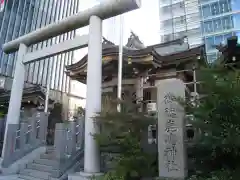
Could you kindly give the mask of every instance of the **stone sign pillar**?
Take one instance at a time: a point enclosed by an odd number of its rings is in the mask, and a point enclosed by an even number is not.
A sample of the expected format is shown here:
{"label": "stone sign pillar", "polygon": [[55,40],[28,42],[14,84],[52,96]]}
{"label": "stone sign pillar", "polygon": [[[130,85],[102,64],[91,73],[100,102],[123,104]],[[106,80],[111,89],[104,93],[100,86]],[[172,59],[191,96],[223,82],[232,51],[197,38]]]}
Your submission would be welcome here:
{"label": "stone sign pillar", "polygon": [[159,176],[162,178],[183,179],[187,176],[186,159],[186,153],[184,144],[185,134],[185,125],[184,118],[185,114],[184,109],[179,103],[179,98],[185,98],[185,86],[182,80],[175,79],[169,79],[158,81],[157,92],[158,119],[158,145],[159,167]]}

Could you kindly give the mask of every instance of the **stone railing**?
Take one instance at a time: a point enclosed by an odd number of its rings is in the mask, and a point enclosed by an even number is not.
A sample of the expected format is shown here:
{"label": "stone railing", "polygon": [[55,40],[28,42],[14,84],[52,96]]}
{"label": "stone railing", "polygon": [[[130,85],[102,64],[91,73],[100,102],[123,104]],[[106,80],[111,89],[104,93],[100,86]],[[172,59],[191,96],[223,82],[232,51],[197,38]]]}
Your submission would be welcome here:
{"label": "stone railing", "polygon": [[47,123],[48,117],[47,113],[42,112],[36,112],[32,117],[28,119],[28,121],[18,124],[9,124],[8,127],[7,140],[5,150],[3,156],[3,160],[2,165],[3,167],[7,167],[27,154],[33,150],[43,145],[45,145],[46,140],[46,136],[48,121]]}
{"label": "stone railing", "polygon": [[84,135],[84,117],[81,117],[79,120],[65,123],[57,123],[55,129],[55,134],[54,145],[56,158],[61,160],[66,159],[73,155],[79,150],[83,149]]}
{"label": "stone railing", "polygon": [[0,119],[0,150],[2,150],[2,146],[4,138],[5,125],[6,121],[6,116],[1,118]]}
{"label": "stone railing", "polygon": [[61,174],[63,174],[66,170],[75,165],[82,159],[83,159],[84,153],[84,117],[80,117],[75,121],[64,123],[57,123],[55,129],[54,150],[55,156],[56,158],[59,162],[59,169]]}

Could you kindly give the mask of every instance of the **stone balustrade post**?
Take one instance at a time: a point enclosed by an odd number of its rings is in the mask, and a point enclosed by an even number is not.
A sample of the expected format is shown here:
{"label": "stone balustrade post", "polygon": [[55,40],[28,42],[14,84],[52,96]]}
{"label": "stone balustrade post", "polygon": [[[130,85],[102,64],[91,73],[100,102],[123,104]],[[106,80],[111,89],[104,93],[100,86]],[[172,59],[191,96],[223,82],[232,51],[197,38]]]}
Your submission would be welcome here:
{"label": "stone balustrade post", "polygon": [[[20,143],[19,156],[23,156],[24,154],[24,149],[28,147],[26,147],[27,141],[26,143],[27,138],[28,124],[29,123],[21,123],[20,128]],[[29,139],[30,141],[30,138]]]}
{"label": "stone balustrade post", "polygon": [[61,159],[60,160],[65,158],[66,152],[67,138],[66,140],[67,133],[67,129],[65,124],[61,123],[57,123],[55,127],[55,137],[54,142],[55,154],[57,159]]}
{"label": "stone balustrade post", "polygon": [[31,141],[30,139],[32,145],[33,144],[37,144],[36,140],[37,141],[38,141],[37,136],[37,126],[36,115],[34,112],[34,114],[31,118],[30,123],[32,124],[30,124],[32,129],[31,132],[31,137],[30,135]]}
{"label": "stone balustrade post", "polygon": [[70,122],[68,125],[68,129],[70,130],[68,134],[67,133],[68,138],[67,145],[68,145],[67,150],[68,155],[71,155],[75,153],[76,151],[76,122]]}
{"label": "stone balustrade post", "polygon": [[77,137],[76,142],[77,149],[79,149],[83,148],[84,140],[84,117],[82,117],[77,121],[77,125],[78,123],[76,130],[77,132],[76,139]]}
{"label": "stone balustrade post", "polygon": [[15,150],[16,142],[16,138],[17,134],[16,131],[18,130],[19,126],[18,124],[9,124],[8,126],[8,130],[6,134],[6,138],[4,139],[8,139],[7,140],[4,147],[5,148],[4,153],[2,156],[3,158],[2,166],[4,167],[8,166],[11,161],[12,154],[13,154],[16,149]]}
{"label": "stone balustrade post", "polygon": [[42,112],[39,113],[38,111],[38,115],[40,119],[40,132],[39,137],[42,143],[46,143],[47,130],[48,120],[48,115],[46,113]]}
{"label": "stone balustrade post", "polygon": [[3,136],[5,134],[1,132],[4,132],[5,128],[5,124],[6,118],[4,117],[2,118],[0,118],[0,132],[2,133],[1,136],[1,141],[3,141]]}

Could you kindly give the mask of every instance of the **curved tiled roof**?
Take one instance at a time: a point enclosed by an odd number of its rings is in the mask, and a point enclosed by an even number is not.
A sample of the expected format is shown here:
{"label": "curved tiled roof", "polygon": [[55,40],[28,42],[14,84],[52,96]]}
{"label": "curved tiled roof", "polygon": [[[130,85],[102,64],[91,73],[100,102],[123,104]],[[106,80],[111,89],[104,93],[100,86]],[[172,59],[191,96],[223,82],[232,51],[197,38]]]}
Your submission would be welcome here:
{"label": "curved tiled roof", "polygon": [[[127,47],[123,47],[123,67],[125,70],[124,77],[133,77],[138,76],[142,73],[147,71],[150,69],[163,68],[167,68],[171,66],[175,66],[176,67],[181,64],[184,68],[184,64],[189,63],[198,59],[197,57],[199,56],[203,57],[205,50],[203,45],[189,49],[187,44],[182,39],[178,39],[173,41],[155,45],[150,46],[140,49],[135,49]],[[104,69],[103,74],[103,80],[113,77],[116,72],[119,53],[119,46],[112,44],[103,44],[102,58],[110,58],[104,60],[102,68]],[[72,78],[82,82],[86,82],[87,68],[87,61],[88,57],[86,54],[82,59],[74,64],[66,66],[66,74]]]}
{"label": "curved tiled roof", "polygon": [[[147,56],[151,54],[153,55],[156,54],[155,50],[153,49],[157,48],[175,44],[181,44],[183,43],[183,39],[178,39],[176,40],[160,44],[149,46],[143,49],[134,49],[126,47],[123,48],[123,56],[130,58],[134,58]],[[103,57],[113,55],[117,55],[118,57],[119,50],[119,46],[115,45],[105,47],[103,44],[103,48],[102,55]],[[88,55],[85,55],[83,58],[74,64],[66,66],[66,69],[74,71],[76,69],[77,69],[85,64],[86,64]]]}
{"label": "curved tiled roof", "polygon": [[[186,51],[167,55],[166,56],[162,56],[159,54],[157,52],[154,48],[150,49],[145,49],[145,51],[137,50],[128,50],[124,49],[123,52],[123,56],[127,57],[128,58],[136,58],[140,57],[142,58],[150,55],[154,56],[153,63],[164,65],[168,65],[170,64],[179,63],[184,61],[193,60],[195,56],[196,57],[202,55],[204,50],[204,46],[200,46],[193,48]],[[69,71],[73,71],[85,68],[87,65],[87,54],[86,56],[76,63],[65,67]],[[109,48],[103,50],[103,57],[110,56],[118,56],[118,48],[117,46],[115,47]],[[141,63],[141,59],[139,59],[139,63]]]}

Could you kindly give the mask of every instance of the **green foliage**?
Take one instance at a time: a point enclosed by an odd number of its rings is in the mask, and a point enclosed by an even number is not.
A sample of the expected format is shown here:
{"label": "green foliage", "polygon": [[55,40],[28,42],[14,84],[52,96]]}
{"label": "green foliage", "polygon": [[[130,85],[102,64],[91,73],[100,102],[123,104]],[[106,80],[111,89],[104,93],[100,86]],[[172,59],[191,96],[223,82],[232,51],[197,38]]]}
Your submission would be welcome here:
{"label": "green foliage", "polygon": [[124,178],[118,175],[117,175],[115,171],[108,171],[108,172],[101,176],[95,177],[97,176],[94,176],[90,179],[93,180],[124,180]]}
{"label": "green foliage", "polygon": [[84,116],[85,114],[85,109],[82,107],[78,107],[77,110],[77,114],[80,115]]}
{"label": "green foliage", "polygon": [[[201,86],[201,94],[206,94],[198,100],[198,106],[193,107],[189,103],[187,106],[188,113],[194,114],[195,120],[192,125],[201,130],[201,137],[197,143],[197,146],[189,150],[195,157],[197,166],[199,164],[199,170],[208,174],[210,172],[217,172],[219,175],[212,175],[211,179],[224,180],[226,174],[230,171],[232,171],[240,165],[240,140],[240,110],[240,76],[239,71],[231,71],[225,68],[216,66],[205,69],[202,69],[200,75],[200,81],[204,82]],[[224,167],[225,171],[220,170]],[[229,178],[228,174],[225,178]]]}
{"label": "green foliage", "polygon": [[53,109],[50,111],[48,123],[48,128],[53,129],[55,128],[55,124],[57,123],[61,123],[63,122],[62,111],[62,104],[58,103],[55,103]]}
{"label": "green foliage", "polygon": [[203,177],[195,175],[189,178],[189,180],[233,180],[232,176],[232,172],[231,172],[227,170],[222,170],[220,171],[212,172],[209,176]]}
{"label": "green foliage", "polygon": [[[114,167],[111,171],[104,176],[104,179],[110,180],[111,179],[124,179],[144,177],[151,175],[153,173],[154,169],[152,165],[155,160],[157,160],[155,154],[150,154],[145,151],[144,152],[143,143],[144,132],[147,133],[147,128],[149,124],[155,124],[156,120],[150,117],[148,117],[144,114],[137,111],[139,107],[132,103],[128,101],[111,101],[112,108],[107,108],[100,113],[96,118],[96,122],[100,128],[100,133],[95,135],[96,139],[100,146],[102,152],[118,154],[111,159],[111,163]],[[121,112],[116,112],[117,103],[121,103]]]}
{"label": "green foliage", "polygon": [[240,175],[239,170],[239,169],[234,170],[224,169],[220,169],[222,170],[214,171],[204,176],[200,176],[196,175],[191,176],[188,180],[239,180]]}
{"label": "green foliage", "polygon": [[63,122],[62,111],[62,104],[58,103],[56,103],[55,102],[54,107],[50,112],[48,119],[48,127],[47,140],[47,144],[49,145],[53,145],[54,143],[54,135],[55,127],[56,123],[61,123]]}
{"label": "green foliage", "polygon": [[2,111],[0,111],[0,118],[4,117],[5,115],[6,114]]}

